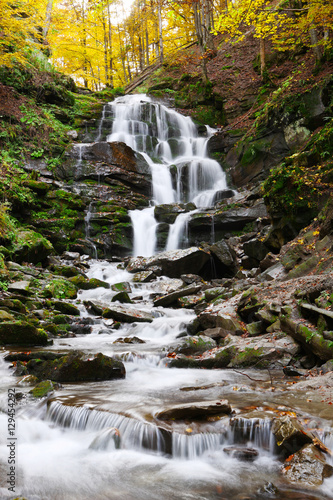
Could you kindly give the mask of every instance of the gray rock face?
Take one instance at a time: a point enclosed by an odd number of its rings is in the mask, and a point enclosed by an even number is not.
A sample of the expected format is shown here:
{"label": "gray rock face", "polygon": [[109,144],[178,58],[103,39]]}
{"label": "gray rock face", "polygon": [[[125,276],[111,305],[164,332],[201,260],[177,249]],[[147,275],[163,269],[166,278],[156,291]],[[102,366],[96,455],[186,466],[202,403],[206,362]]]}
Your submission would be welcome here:
{"label": "gray rock face", "polygon": [[161,266],[162,274],[174,278],[179,277],[184,274],[193,273],[199,273],[210,257],[210,252],[196,247],[191,247],[184,250],[175,250],[164,252],[152,257],[138,257],[130,259],[129,263],[127,267],[127,271],[136,273],[141,271],[145,271],[154,266]]}
{"label": "gray rock face", "polygon": [[179,214],[188,212],[196,209],[196,206],[192,203],[174,203],[170,204],[164,204],[156,206],[154,212],[155,219],[159,222],[164,222],[169,224],[173,224]]}
{"label": "gray rock face", "polygon": [[106,304],[99,303],[94,301],[88,301],[84,303],[88,310],[92,310],[101,315],[105,318],[110,318],[116,321],[124,322],[128,323],[141,322],[152,322],[154,317],[150,314],[148,312],[140,311],[136,309],[119,305],[114,305],[106,306]]}

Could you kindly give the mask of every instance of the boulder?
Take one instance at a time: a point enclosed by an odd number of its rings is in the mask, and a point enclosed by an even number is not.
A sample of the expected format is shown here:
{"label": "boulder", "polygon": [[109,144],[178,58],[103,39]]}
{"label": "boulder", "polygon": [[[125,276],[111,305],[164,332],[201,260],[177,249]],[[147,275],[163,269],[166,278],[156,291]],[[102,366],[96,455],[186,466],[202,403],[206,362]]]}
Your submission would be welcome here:
{"label": "boulder", "polygon": [[106,306],[105,304],[92,301],[86,301],[84,304],[89,311],[91,310],[105,318],[110,318],[116,321],[124,322],[128,323],[141,322],[152,322],[155,317],[151,314],[144,311],[140,311],[136,309],[119,305]]}
{"label": "boulder", "polygon": [[25,231],[19,231],[17,235],[17,243],[15,243],[12,253],[13,260],[20,263],[25,262],[29,262],[34,264],[41,263],[45,263],[47,259],[54,251],[52,244],[45,238],[42,235],[31,230],[27,230]]}
{"label": "boulder", "polygon": [[296,483],[297,485],[311,487],[317,487],[321,485],[324,479],[333,475],[333,467],[327,463],[324,454],[317,449],[313,444],[308,444],[287,459],[284,465],[283,472],[285,477],[292,483]]}
{"label": "boulder", "polygon": [[211,338],[212,337],[207,337],[203,335],[188,337],[184,338],[181,344],[174,349],[175,354],[195,355],[199,355],[204,352],[216,347],[216,341]]}
{"label": "boulder", "polygon": [[46,333],[44,330],[38,329],[34,326],[26,322],[22,321],[6,321],[1,323],[0,324],[0,345],[10,345],[12,344],[25,346],[46,345],[48,342],[48,338]]}
{"label": "boulder", "polygon": [[227,400],[219,400],[215,401],[208,401],[176,405],[170,408],[157,413],[155,418],[162,420],[180,420],[189,419],[193,420],[200,419],[204,419],[210,416],[223,414],[223,415],[231,413],[231,408]]}
{"label": "boulder", "polygon": [[79,382],[88,381],[111,380],[125,377],[125,367],[121,361],[107,356],[100,353],[92,355],[88,358],[84,353],[78,351],[74,351],[69,354],[56,359],[53,361],[44,361],[40,359],[34,359],[29,361],[26,366],[29,374],[35,375],[41,380],[47,379],[58,382]]}
{"label": "boulder", "polygon": [[161,297],[156,298],[153,302],[154,306],[160,306],[167,307],[175,302],[178,298],[198,293],[201,290],[202,286],[201,284],[197,285],[191,285],[172,292],[165,295]]}
{"label": "boulder", "polygon": [[174,278],[179,277],[184,274],[193,273],[199,273],[200,271],[210,258],[210,254],[208,250],[204,250],[197,247],[191,247],[183,250],[175,250],[163,252],[152,257],[141,257],[131,258],[127,267],[127,271],[135,273],[147,270],[155,266],[159,266],[162,270],[162,274]]}
{"label": "boulder", "polygon": [[26,296],[31,295],[31,290],[29,290],[30,282],[31,281],[23,280],[22,281],[18,281],[16,282],[10,283],[8,287],[8,291],[12,293],[17,293]]}
{"label": "boulder", "polygon": [[218,275],[234,276],[237,269],[237,260],[235,251],[231,248],[226,240],[221,240],[208,247],[208,249],[212,255],[214,259],[215,264],[218,265]]}

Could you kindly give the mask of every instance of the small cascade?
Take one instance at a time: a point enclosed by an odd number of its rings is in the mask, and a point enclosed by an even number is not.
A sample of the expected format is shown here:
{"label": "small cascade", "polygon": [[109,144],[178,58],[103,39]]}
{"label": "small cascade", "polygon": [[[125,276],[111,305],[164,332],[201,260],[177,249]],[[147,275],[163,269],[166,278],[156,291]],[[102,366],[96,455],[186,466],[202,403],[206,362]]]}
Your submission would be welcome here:
{"label": "small cascade", "polygon": [[[146,95],[129,95],[124,97],[120,97],[110,104],[113,117],[112,133],[107,137],[108,142],[117,141],[122,141],[136,151],[143,155],[150,167],[152,175],[152,205],[187,202],[192,202],[199,208],[208,208],[212,206],[216,192],[226,189],[226,176],[218,162],[207,157],[207,141],[214,131],[207,126],[207,137],[199,137],[197,128],[192,120],[154,101]],[[152,209],[146,209],[142,211],[137,210],[130,212],[134,235],[134,255],[150,256],[154,253],[156,246],[155,236],[157,223],[153,223],[154,217]],[[191,218],[191,214],[177,222],[171,229],[166,249],[175,249],[187,244],[183,237],[184,223]]]}
{"label": "small cascade", "polygon": [[90,221],[93,214],[93,202],[90,202],[87,213],[84,219],[85,223],[85,232],[86,240],[90,242],[91,245],[93,250],[93,255],[91,256],[95,259],[99,258],[98,257],[97,248],[95,244],[93,242],[90,236],[90,229],[91,231]]}
{"label": "small cascade", "polygon": [[108,446],[110,436],[107,430],[111,428],[119,431],[120,443],[119,447],[140,450],[144,449],[161,453],[166,453],[170,446],[166,441],[167,432],[154,425],[121,415],[115,414],[105,411],[101,411],[84,407],[67,406],[57,402],[51,402],[48,408],[46,419],[53,422],[58,426],[80,430],[101,431],[98,436],[97,443],[95,437],[89,447],[99,446],[100,450]]}
{"label": "small cascade", "polygon": [[274,437],[271,431],[272,420],[268,418],[267,419],[251,418],[243,418],[239,417],[232,420],[230,430],[230,441],[236,443],[242,443],[251,442],[257,447],[274,453]]}
{"label": "small cascade", "polygon": [[75,179],[79,179],[82,173],[82,172],[83,152],[86,145],[85,143],[74,144],[74,153],[76,158],[75,169]]}
{"label": "small cascade", "polygon": [[166,245],[166,250],[173,250],[184,247],[188,247],[188,223],[192,215],[197,212],[197,210],[184,213],[179,215],[173,225],[170,226],[169,234]]}

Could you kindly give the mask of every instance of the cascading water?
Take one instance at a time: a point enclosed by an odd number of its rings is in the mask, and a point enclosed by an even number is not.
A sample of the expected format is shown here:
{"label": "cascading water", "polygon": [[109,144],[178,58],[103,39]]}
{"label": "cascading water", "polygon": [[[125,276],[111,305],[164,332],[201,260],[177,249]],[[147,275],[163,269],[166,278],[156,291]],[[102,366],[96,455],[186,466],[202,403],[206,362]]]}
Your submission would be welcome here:
{"label": "cascading water", "polygon": [[[156,102],[143,94],[117,98],[111,105],[114,118],[111,134],[107,137],[107,141],[122,141],[136,151],[142,153],[150,167],[152,175],[152,205],[174,203],[193,202],[197,208],[206,208],[212,205],[215,193],[227,187],[225,175],[218,162],[207,157],[207,140],[214,131],[207,126],[206,137],[200,137],[196,126],[192,120]],[[134,233],[134,255],[150,256],[154,253],[156,246],[156,224],[152,207],[140,211],[136,210],[131,212],[131,216]],[[186,222],[192,214],[187,217],[183,217],[175,222],[176,228],[171,227],[166,248],[168,250],[179,248]]]}
{"label": "cascading water", "polygon": [[[254,373],[232,370],[207,370],[171,368],[169,362],[187,327],[197,317],[191,309],[153,307],[152,298],[165,294],[183,285],[181,280],[160,277],[149,283],[134,282],[134,276],[114,263],[91,259],[89,271],[84,267],[87,278],[96,278],[108,283],[110,287],[80,291],[77,302],[82,317],[92,322],[92,333],[65,338],[54,338],[54,345],[35,349],[64,353],[74,350],[83,351],[87,357],[98,352],[123,360],[126,370],[126,379],[80,383],[64,383],[49,396],[36,401],[28,394],[31,387],[25,377],[16,377],[2,358],[11,350],[0,346],[0,469],[4,476],[0,478],[0,498],[6,500],[21,497],[33,500],[177,500],[184,498],[195,500],[292,500],[332,500],[333,478],[325,479],[322,488],[309,494],[284,483],[280,473],[281,463],[273,453],[271,426],[273,418],[292,410],[321,431],[320,437],[329,448],[333,447],[331,420],[317,417],[313,409],[316,404],[308,395],[286,391],[286,383],[281,374],[262,371]],[[128,131],[113,129],[113,140],[124,140],[129,137],[135,149],[145,145],[153,176],[155,204],[176,201],[186,190],[200,207],[208,203],[216,186],[211,184],[213,177],[205,177],[192,156],[194,176],[189,185],[188,167],[179,164],[172,170],[173,139],[177,140],[183,155],[204,151],[205,139],[196,137],[189,141],[172,136],[162,128],[166,115],[170,127],[178,122],[178,115],[161,107],[146,105],[146,100],[139,106],[141,96],[133,97],[143,116],[129,119],[132,112],[125,106],[115,106],[114,113],[126,117]],[[152,314],[151,322],[114,324],[113,320],[91,315],[83,304],[90,300],[98,307],[109,307],[118,291],[116,283],[125,285],[132,303],[124,304],[135,318],[138,311]],[[220,415],[198,420],[190,418],[166,421],[158,417],[159,413],[173,406],[218,401],[227,398],[233,411],[233,415]],[[6,480],[8,469],[8,391],[14,388],[20,399],[15,409],[17,465],[16,492],[8,491]],[[135,225],[151,246],[137,246],[135,252],[153,253],[154,207],[150,207]],[[257,454],[254,462],[243,462],[224,450],[232,444],[255,448]],[[167,246],[173,247],[181,236],[181,227],[188,219],[189,213],[179,215],[170,234]],[[195,135],[192,121],[181,118],[182,127]],[[166,161],[162,163],[153,163],[156,147]],[[87,234],[89,239],[89,220],[93,207],[86,214]],[[318,402],[318,416],[324,404]],[[142,131],[134,136],[128,130]],[[140,216],[140,212],[134,211],[131,217]],[[184,188],[184,178],[191,189]],[[199,191],[203,184],[208,189]]]}

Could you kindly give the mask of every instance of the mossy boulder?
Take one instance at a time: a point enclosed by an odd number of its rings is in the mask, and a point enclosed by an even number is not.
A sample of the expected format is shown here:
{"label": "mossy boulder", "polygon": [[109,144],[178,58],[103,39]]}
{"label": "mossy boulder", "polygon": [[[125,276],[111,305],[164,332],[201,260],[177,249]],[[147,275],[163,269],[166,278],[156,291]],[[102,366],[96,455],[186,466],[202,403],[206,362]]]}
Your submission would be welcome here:
{"label": "mossy boulder", "polygon": [[77,289],[75,285],[70,281],[65,279],[59,278],[54,278],[49,281],[46,285],[43,291],[44,297],[49,298],[53,297],[59,299],[75,299],[77,296]]}
{"label": "mossy boulder", "polygon": [[25,262],[29,262],[35,264],[40,263],[44,263],[49,255],[54,254],[54,249],[51,243],[45,238],[40,234],[30,230],[26,231],[19,231],[17,235],[17,240],[13,248],[12,253],[12,258],[16,261],[20,263]]}
{"label": "mossy boulder", "polygon": [[52,361],[44,361],[40,359],[36,359],[30,360],[27,364],[28,373],[37,376],[39,380],[44,380],[48,379],[53,381],[62,382],[74,382],[95,381],[116,379],[125,377],[125,367],[121,361],[104,355],[100,353],[93,355],[88,358],[85,354],[79,351],[75,351]]}
{"label": "mossy boulder", "polygon": [[199,336],[188,337],[184,339],[180,345],[174,350],[177,353],[188,355],[198,355],[204,352],[214,348],[217,346],[216,342],[211,338],[199,335]]}
{"label": "mossy boulder", "polygon": [[110,288],[110,286],[107,282],[94,278],[89,279],[82,275],[78,275],[70,278],[69,277],[69,281],[75,285],[78,289],[86,290],[95,289],[101,287],[106,288]]}
{"label": "mossy boulder", "polygon": [[53,382],[49,380],[46,380],[39,383],[32,389],[29,392],[33,397],[40,398],[45,396],[54,391],[55,388]]}
{"label": "mossy boulder", "polygon": [[45,331],[41,329],[37,329],[35,326],[23,321],[7,321],[0,323],[0,344],[3,345],[25,345],[29,346],[40,345],[45,345],[48,343],[48,339],[47,335]]}

